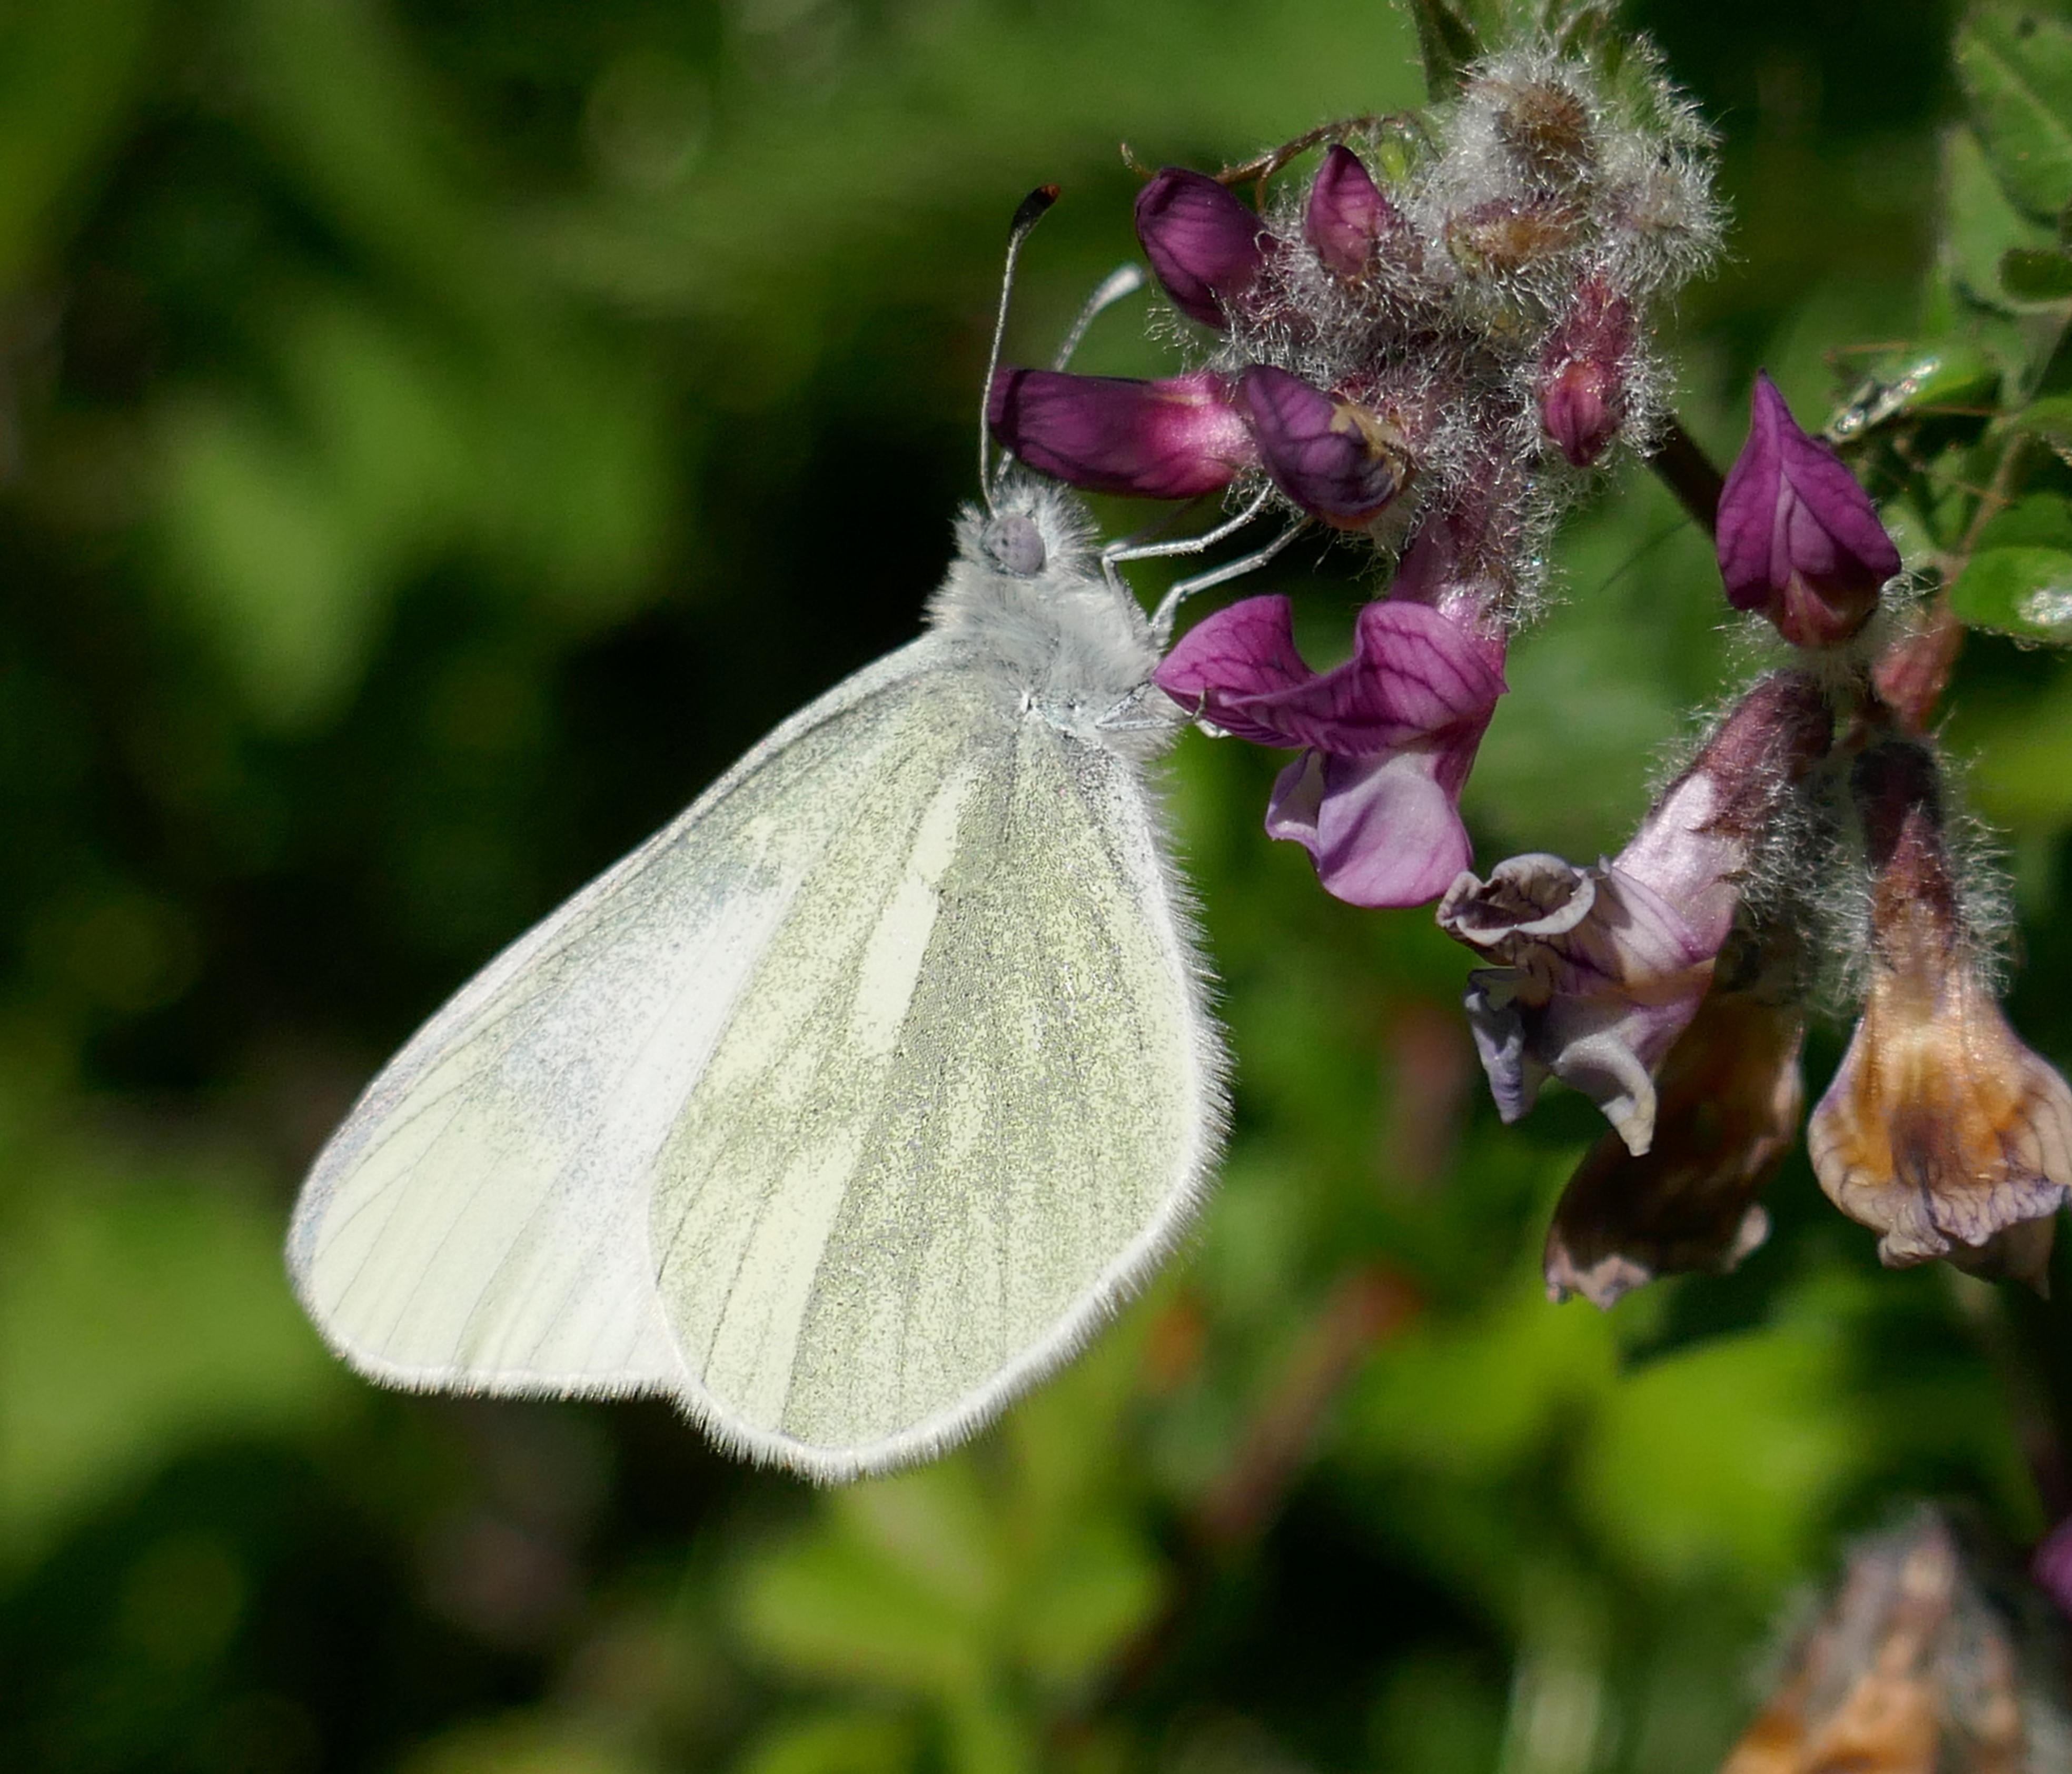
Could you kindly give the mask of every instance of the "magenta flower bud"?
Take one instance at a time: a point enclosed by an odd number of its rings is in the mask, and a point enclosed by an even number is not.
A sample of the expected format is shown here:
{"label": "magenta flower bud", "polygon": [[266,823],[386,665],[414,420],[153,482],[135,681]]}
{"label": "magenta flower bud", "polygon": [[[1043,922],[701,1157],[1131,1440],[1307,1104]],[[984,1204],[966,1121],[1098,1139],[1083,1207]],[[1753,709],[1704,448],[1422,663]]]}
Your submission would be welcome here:
{"label": "magenta flower bud", "polygon": [[1285,597],[1244,599],[1195,625],[1158,667],[1153,679],[1166,694],[1217,730],[1264,745],[1305,749],[1276,780],[1266,823],[1269,835],[1300,842],[1309,851],[1326,891],[1353,904],[1401,908],[1427,902],[1457,875],[1472,854],[1457,798],[1502,690],[1501,647],[1426,605],[1396,601],[1370,603],[1359,617],[1353,659],[1330,673],[1316,673],[1295,650]]}
{"label": "magenta flower bud", "polygon": [[1388,422],[1365,406],[1325,393],[1286,371],[1264,364],[1246,369],[1238,389],[1264,465],[1276,486],[1296,504],[1338,528],[1362,529],[1397,496],[1411,471],[1401,436]]}
{"label": "magenta flower bud", "polygon": [[1550,1072],[1593,1098],[1635,1157],[1650,1151],[1658,1109],[1655,1074],[1704,1001],[1739,905],[1742,883],[1763,830],[1790,788],[1828,750],[1832,719],[1818,684],[1800,673],[1778,673],[1759,683],[1725,721],[1690,768],[1669,787],[1616,859],[1584,870],[1549,854],[1524,854],[1500,864],[1486,883],[1466,873],[1448,890],[1437,914],[1442,929],[1501,964],[1473,973],[1467,1002],[1471,1026],[1501,1117],[1508,1122],[1524,1115]]}
{"label": "magenta flower bud", "polygon": [[1078,375],[1034,369],[1007,369],[994,382],[989,416],[995,434],[1005,447],[1030,467],[1083,489],[1161,499],[1185,499],[1219,490],[1259,459],[1250,431],[1229,398],[1225,382],[1212,372],[1200,370],[1159,381]]}
{"label": "magenta flower bud", "polygon": [[1569,316],[1556,331],[1543,357],[1540,399],[1544,426],[1572,464],[1582,468],[1593,464],[1615,438],[1626,414],[1626,365],[1634,345],[1634,321],[1631,304],[1611,291],[1601,278],[1585,281]]}
{"label": "magenta flower bud", "polygon": [[1341,144],[1330,147],[1314,181],[1305,216],[1304,235],[1326,268],[1348,283],[1360,281],[1372,270],[1381,243],[1399,224],[1400,217],[1376,185],[1358,156]]}
{"label": "magenta flower bud", "polygon": [[1876,609],[1882,585],[1900,571],[1901,559],[1868,497],[1833,451],[1801,430],[1771,380],[1763,372],[1756,379],[1750,436],[1726,479],[1716,513],[1717,557],[1729,600],[1737,609],[1762,611],[1792,644],[1809,648],[1836,644],[1856,634]]}
{"label": "magenta flower bud", "polygon": [[1229,307],[1248,294],[1264,267],[1268,231],[1262,218],[1215,179],[1186,169],[1165,167],[1139,192],[1135,212],[1138,236],[1160,281],[1176,305],[1190,318],[1219,331],[1227,328]]}

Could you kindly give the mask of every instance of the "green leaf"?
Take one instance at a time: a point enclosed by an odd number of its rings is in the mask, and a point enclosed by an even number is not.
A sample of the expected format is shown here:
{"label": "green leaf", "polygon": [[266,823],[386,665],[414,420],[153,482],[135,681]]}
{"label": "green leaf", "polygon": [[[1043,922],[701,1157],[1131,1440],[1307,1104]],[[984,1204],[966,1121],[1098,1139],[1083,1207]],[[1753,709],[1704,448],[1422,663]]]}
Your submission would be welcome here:
{"label": "green leaf", "polygon": [[1044,1563],[1013,1611],[1022,1659],[1036,1676],[1055,1689],[1069,1690],[1084,1682],[1151,1617],[1162,1589],[1161,1566],[1137,1537],[1117,1521],[1096,1519]]}
{"label": "green leaf", "polygon": [[744,1574],[738,1599],[738,1618],[745,1637],[758,1652],[796,1674],[939,1696],[965,1690],[983,1679],[991,1648],[967,1610],[948,1603],[910,1574],[843,1537],[810,1533],[754,1562]]}
{"label": "green leaf", "polygon": [[2031,401],[2009,421],[2012,428],[2042,438],[2061,453],[2072,447],[2072,396],[2051,394]]}
{"label": "green leaf", "polygon": [[1435,101],[1449,97],[1459,88],[1465,68],[1483,52],[1474,26],[1449,0],[1408,0],[1408,8],[1415,22],[1429,97]]}
{"label": "green leaf", "polygon": [[1886,354],[1873,362],[1864,381],[1828,420],[1824,434],[1832,443],[1846,444],[1893,420],[1912,417],[1959,414],[1989,409],[1999,387],[2001,371],[1994,359],[1968,338],[1932,340]]}
{"label": "green leaf", "polygon": [[1966,623],[2028,639],[2065,644],[2072,643],[2072,550],[2035,546],[2007,546],[1985,549],[1974,556],[1951,593],[1951,608]]}
{"label": "green leaf", "polygon": [[2072,195],[2072,27],[2031,6],[1996,4],[1979,9],[1959,29],[1954,48],[1955,66],[1976,129],[2000,185],[2022,210],[2038,220],[2054,224]]}
{"label": "green leaf", "polygon": [[2003,255],[1999,266],[2002,286],[2012,298],[2027,303],[2055,303],[2072,297],[2072,258],[2058,251],[2014,248]]}
{"label": "green leaf", "polygon": [[769,1731],[751,1745],[737,1767],[737,1774],[902,1774],[914,1764],[916,1734],[909,1721],[880,1711],[846,1711],[788,1721]]}
{"label": "green leaf", "polygon": [[2031,493],[2000,511],[1984,525],[1974,543],[1974,554],[2012,547],[2033,547],[2072,552],[2072,502],[2056,493]]}
{"label": "green leaf", "polygon": [[2047,249],[2052,237],[2014,208],[1994,174],[1984,147],[1973,130],[1961,128],[1951,130],[1943,138],[1942,160],[1942,262],[1958,286],[1973,303],[2004,311],[2010,304],[2000,280],[2001,261],[2009,250]]}

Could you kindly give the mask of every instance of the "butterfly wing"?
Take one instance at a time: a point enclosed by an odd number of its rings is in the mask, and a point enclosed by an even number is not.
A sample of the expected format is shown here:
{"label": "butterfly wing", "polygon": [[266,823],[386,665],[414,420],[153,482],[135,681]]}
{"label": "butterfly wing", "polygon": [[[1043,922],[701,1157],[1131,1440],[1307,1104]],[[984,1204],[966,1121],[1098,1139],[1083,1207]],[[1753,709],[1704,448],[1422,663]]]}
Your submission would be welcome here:
{"label": "butterfly wing", "polygon": [[954,1441],[1067,1356],[1177,1236],[1213,1153],[1220,1123],[1220,1051],[1137,768],[1038,718],[1006,718],[994,680],[925,638],[788,722],[676,822],[493,962],[381,1074],[320,1158],[298,1208],[290,1251],[301,1295],[332,1343],[366,1373],[400,1384],[497,1392],[669,1393],[723,1443],[827,1479],[889,1468]]}
{"label": "butterfly wing", "polygon": [[931,686],[923,773],[886,772],[854,787],[853,812],[759,961],[656,1165],[651,1233],[661,1301],[687,1373],[686,1404],[715,1435],[742,1451],[837,1480],[922,1458],[962,1436],[1066,1357],[1163,1253],[1184,1221],[1221,1128],[1220,1051],[1137,768],[1038,718],[1006,722],[978,681],[944,672]]}
{"label": "butterfly wing", "polygon": [[428,1023],[380,1073],[319,1156],[298,1203],[289,1241],[290,1266],[303,1303],[332,1344],[364,1373],[394,1384],[500,1392],[618,1393],[683,1389],[682,1367],[656,1294],[646,1230],[653,1163],[749,980],[844,819],[847,781],[894,770],[940,658],[940,643],[925,638],[854,677],[779,729],[682,816],[500,955]]}

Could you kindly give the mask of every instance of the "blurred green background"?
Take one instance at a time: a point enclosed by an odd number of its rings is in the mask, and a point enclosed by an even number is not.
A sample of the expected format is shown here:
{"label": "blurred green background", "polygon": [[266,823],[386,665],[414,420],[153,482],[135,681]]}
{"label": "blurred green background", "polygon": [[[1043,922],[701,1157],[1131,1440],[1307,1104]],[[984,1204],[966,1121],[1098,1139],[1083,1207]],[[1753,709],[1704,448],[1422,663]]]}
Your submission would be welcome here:
{"label": "blurred green background", "polygon": [[[1654,1287],[1607,1315],[1543,1301],[1537,1250],[1552,1200],[1594,1126],[1573,1098],[1499,1129],[1456,1009],[1466,964],[1420,913],[1363,914],[1325,899],[1301,854],[1258,829],[1273,756],[1190,735],[1174,784],[1238,1056],[1236,1129],[1223,1184],[1192,1252],[1082,1363],[949,1463],[837,1494],[726,1463],[661,1407],[500,1405],[377,1393],[329,1360],[289,1297],[277,1251],[301,1167],[378,1062],[491,952],[672,813],[778,718],[911,632],[972,480],[973,418],[1007,215],[1042,180],[1067,194],[1026,254],[1009,355],[1045,361],[1086,290],[1133,249],[1121,138],[1145,160],[1217,166],[1332,117],[1419,101],[1414,38],[1383,0],[1244,9],[1218,0],[6,0],[0,42],[0,1766],[27,1770],[564,1774],[1316,1771],[1693,1773],[1713,1768],[1752,1709],[1751,1677],[1778,1609],[1903,1496],[1957,1496],[2015,1545],[2045,1525],[2055,1319],[1934,1270],[1886,1275],[1795,1159],[1770,1198],[1778,1232],[1738,1275]],[[1724,460],[1758,363],[1814,418],[1864,348],[1907,335],[1934,252],[1938,131],[1955,110],[1943,7],[1840,0],[1652,0],[1632,10],[1723,133],[1733,255],[1674,319],[1688,423]],[[1564,537],[1565,603],[1522,648],[1470,796],[1482,854],[1615,849],[1665,746],[1745,667],[1704,544],[1645,475],[1625,470]],[[2013,1003],[2030,1039],[2072,1060],[2072,945],[2058,914],[2072,796],[2072,689],[2049,657],[1975,641],[1955,698],[1982,809],[2008,827],[2029,960]],[[1360,591],[1314,549],[1275,570],[1327,656]],[[1096,328],[1082,367],[1153,372],[1139,299]]]}

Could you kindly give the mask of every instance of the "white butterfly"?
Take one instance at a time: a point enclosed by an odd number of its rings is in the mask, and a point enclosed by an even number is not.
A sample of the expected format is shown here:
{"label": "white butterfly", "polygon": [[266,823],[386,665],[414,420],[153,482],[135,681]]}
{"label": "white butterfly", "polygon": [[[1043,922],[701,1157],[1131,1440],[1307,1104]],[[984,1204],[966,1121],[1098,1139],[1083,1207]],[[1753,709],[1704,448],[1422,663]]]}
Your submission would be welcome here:
{"label": "white butterfly", "polygon": [[957,554],[919,639],[857,674],[775,731],[676,821],[490,963],[382,1071],[320,1155],[299,1199],[288,1249],[299,1295],[331,1344],[364,1374],[401,1386],[520,1394],[668,1394],[726,1449],[835,1481],[923,1459],[968,1434],[1066,1359],[1171,1247],[1198,1200],[1222,1130],[1223,1053],[1145,766],[1184,719],[1147,681],[1158,655],[1152,623],[1093,553],[1071,496],[1017,479],[960,521]]}

